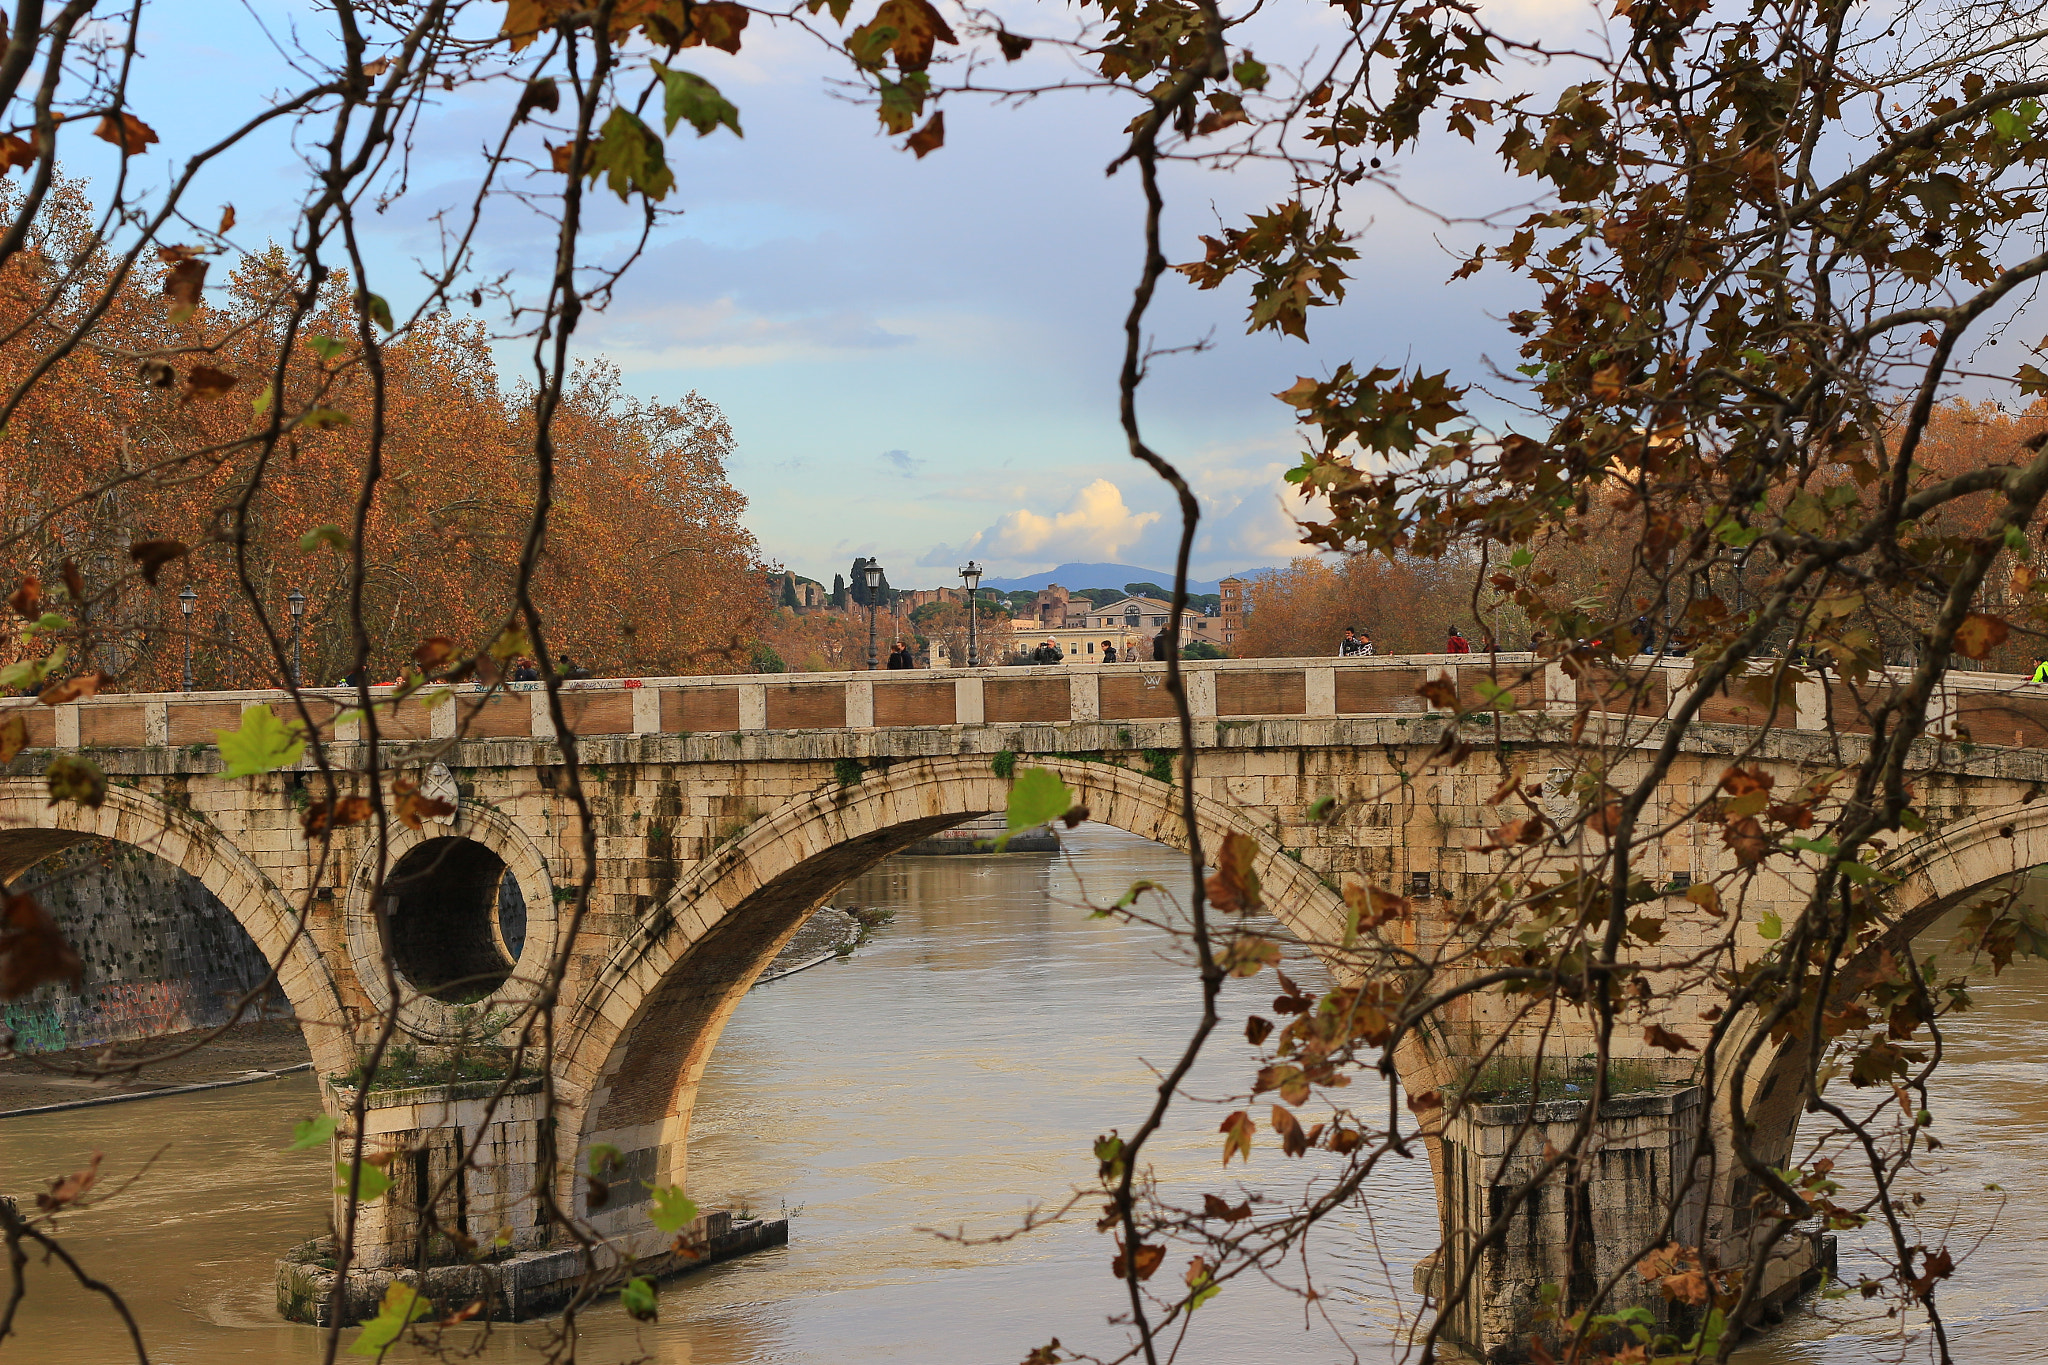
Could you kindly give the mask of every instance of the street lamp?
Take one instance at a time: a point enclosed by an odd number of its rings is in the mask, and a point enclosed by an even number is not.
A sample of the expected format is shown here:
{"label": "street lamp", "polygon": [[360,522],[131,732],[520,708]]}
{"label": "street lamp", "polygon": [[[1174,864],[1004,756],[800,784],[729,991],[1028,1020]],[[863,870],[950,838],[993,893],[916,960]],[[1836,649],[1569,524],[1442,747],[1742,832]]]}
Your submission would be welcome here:
{"label": "street lamp", "polygon": [[970,612],[970,629],[968,667],[978,667],[978,650],[976,626],[976,604],[978,596],[978,585],[984,570],[971,558],[967,565],[958,570],[969,596]]}
{"label": "street lamp", "polygon": [[288,597],[287,602],[292,619],[292,664],[291,681],[296,687],[302,682],[301,661],[301,627],[307,598],[295,587]]}
{"label": "street lamp", "polygon": [[190,692],[193,688],[191,649],[191,617],[198,595],[188,582],[178,597],[184,621],[183,691]]}
{"label": "street lamp", "polygon": [[868,560],[863,569],[867,591],[869,638],[867,666],[870,671],[876,670],[878,660],[877,656],[875,610],[876,600],[885,572],[876,560]]}

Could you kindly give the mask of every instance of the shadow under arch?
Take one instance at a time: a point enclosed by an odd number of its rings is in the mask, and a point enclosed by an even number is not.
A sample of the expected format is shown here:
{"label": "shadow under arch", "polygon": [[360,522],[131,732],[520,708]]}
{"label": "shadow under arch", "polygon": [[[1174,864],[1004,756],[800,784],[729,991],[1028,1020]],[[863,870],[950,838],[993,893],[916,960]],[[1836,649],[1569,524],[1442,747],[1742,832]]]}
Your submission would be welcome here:
{"label": "shadow under arch", "polygon": [[[869,773],[858,784],[829,786],[796,796],[708,858],[678,885],[635,940],[617,949],[582,992],[566,1036],[561,1078],[581,1144],[610,1143],[626,1155],[620,1184],[594,1222],[604,1231],[623,1233],[645,1191],[637,1182],[681,1183],[694,1094],[723,1028],[756,978],[807,917],[844,883],[929,834],[1005,808],[1010,782],[995,775],[985,754],[906,760]],[[1269,913],[1307,943],[1337,941],[1345,923],[1342,899],[1238,811],[1197,795],[1196,816],[1205,850],[1214,850],[1229,832],[1251,837]],[[1050,758],[1031,762],[1054,771],[1075,793],[1093,821],[1184,851],[1179,789],[1114,764]]]}
{"label": "shadow under arch", "polygon": [[[1889,890],[1890,918],[1883,931],[1847,958],[1837,973],[1832,1008],[1846,1001],[1888,952],[1896,959],[1911,953],[1911,943],[1949,911],[2014,875],[2048,864],[2048,803],[2019,807],[2005,806],[1945,825],[1902,846],[1881,866],[1897,880]],[[1760,1157],[1775,1165],[1784,1165],[1795,1142],[1804,1107],[1802,1088],[1796,1079],[1807,1060],[1804,1034],[1797,1034],[1774,1046],[1767,1043],[1744,1088],[1746,1116],[1754,1128],[1753,1142]],[[1719,1202],[1733,1209],[1743,1205],[1754,1185],[1731,1168],[1726,1177],[1735,1190]]]}
{"label": "shadow under arch", "polygon": [[129,788],[111,787],[97,809],[66,802],[52,806],[42,778],[0,778],[0,886],[8,885],[42,860],[86,840],[100,838],[138,848],[192,876],[222,903],[269,963],[277,967],[278,984],[293,1009],[317,1070],[323,1074],[347,1070],[353,1058],[341,998],[331,969],[309,936],[296,932],[297,914],[270,878],[240,849],[194,814]]}

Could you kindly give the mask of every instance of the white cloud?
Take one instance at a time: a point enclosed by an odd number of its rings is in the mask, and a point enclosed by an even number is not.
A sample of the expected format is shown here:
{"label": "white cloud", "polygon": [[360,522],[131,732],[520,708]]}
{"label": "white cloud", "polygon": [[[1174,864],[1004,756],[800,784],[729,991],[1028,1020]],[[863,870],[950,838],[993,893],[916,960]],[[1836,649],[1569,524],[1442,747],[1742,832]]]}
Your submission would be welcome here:
{"label": "white cloud", "polygon": [[1146,529],[1161,519],[1159,512],[1134,512],[1126,506],[1120,489],[1108,480],[1099,477],[1079,490],[1066,509],[1047,516],[1026,508],[1014,509],[966,543],[960,551],[1012,562],[1113,561],[1142,537]]}

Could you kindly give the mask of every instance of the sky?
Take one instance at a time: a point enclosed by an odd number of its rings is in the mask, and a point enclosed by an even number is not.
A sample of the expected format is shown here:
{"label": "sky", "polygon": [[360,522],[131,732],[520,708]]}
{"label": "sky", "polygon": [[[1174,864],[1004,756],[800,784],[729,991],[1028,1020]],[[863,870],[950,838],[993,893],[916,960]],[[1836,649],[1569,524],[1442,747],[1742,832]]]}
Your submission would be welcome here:
{"label": "sky", "polygon": [[[1073,560],[1170,568],[1178,523],[1170,493],[1127,455],[1115,405],[1123,319],[1140,260],[1140,199],[1135,175],[1104,176],[1134,106],[1097,93],[1064,92],[1012,107],[949,97],[946,147],[919,161],[880,135],[871,114],[835,93],[832,62],[811,37],[756,23],[740,55],[694,48],[678,63],[714,82],[738,106],[745,137],[671,135],[672,209],[617,296],[578,330],[580,352],[616,363],[633,393],[674,398],[694,389],[720,406],[738,437],[732,478],[750,499],[748,520],[768,559],[827,582],[857,555],[880,558],[899,587],[947,584],[970,555],[995,576],[1030,574]],[[1170,274],[1149,323],[1157,347],[1208,346],[1157,361],[1140,405],[1150,443],[1187,473],[1205,509],[1192,570],[1207,579],[1303,554],[1282,474],[1300,455],[1288,410],[1272,396],[1302,375],[1324,376],[1345,360],[1479,374],[1516,361],[1500,317],[1522,299],[1498,277],[1445,284],[1470,236],[1380,194],[1362,196],[1353,221],[1359,252],[1346,304],[1315,317],[1311,342],[1243,334],[1244,297],[1230,285],[1206,294]],[[162,177],[285,85],[272,42],[288,44],[298,5],[182,0],[150,9],[135,110],[163,136],[143,173]],[[404,196],[365,224],[384,293],[402,314],[420,262],[437,256],[441,220],[472,193],[478,149],[502,117],[502,89],[489,102],[452,95],[418,128]],[[306,170],[284,136],[262,136],[219,164],[189,202],[236,204],[235,246],[249,251],[289,234]],[[1200,257],[1199,236],[1265,205],[1282,183],[1269,167],[1223,173],[1176,167],[1168,173],[1167,255],[1176,262]],[[1516,197],[1482,153],[1390,166],[1404,193],[1435,204],[1493,208]],[[478,259],[481,272],[531,280],[549,259],[547,226],[525,215],[494,218]],[[1268,60],[1306,52],[1331,37],[1318,6],[1260,34]],[[1513,13],[1563,37],[1586,11],[1574,2],[1530,0]],[[613,199],[593,217],[598,241],[621,241],[633,218]],[[1068,70],[1064,58],[1034,56],[1018,67],[1050,78]],[[103,177],[89,150],[66,169]],[[525,351],[507,346],[500,357],[514,378]]]}

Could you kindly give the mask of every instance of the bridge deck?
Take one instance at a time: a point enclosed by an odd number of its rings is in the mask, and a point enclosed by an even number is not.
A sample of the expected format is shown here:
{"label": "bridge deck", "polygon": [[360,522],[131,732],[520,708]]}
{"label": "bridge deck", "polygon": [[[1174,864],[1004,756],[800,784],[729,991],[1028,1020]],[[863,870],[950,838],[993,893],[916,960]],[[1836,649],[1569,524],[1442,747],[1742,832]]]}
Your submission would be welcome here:
{"label": "bridge deck", "polygon": [[[593,679],[563,684],[566,715],[578,735],[605,736],[1163,720],[1174,714],[1161,663],[868,672]],[[1185,662],[1192,713],[1202,719],[1329,718],[1442,714],[1453,694],[1461,707],[1555,714],[1580,708],[1651,718],[1662,718],[1680,695],[1690,661],[1641,659],[1594,666],[1577,676],[1526,653]],[[282,690],[106,695],[49,708],[28,697],[0,702],[0,714],[25,718],[30,748],[212,747],[215,731],[238,728],[243,707],[266,701],[284,710],[290,695]],[[393,741],[556,737],[541,683],[434,686],[376,709],[379,737]],[[1936,720],[1982,745],[2048,746],[2048,689],[2017,675],[1960,672],[1946,682]],[[1896,669],[1859,688],[1837,677],[1800,682],[1778,722],[1803,730],[1868,733],[1861,708],[1905,676]],[[1710,698],[1698,717],[1707,724],[1759,724],[1767,718],[1769,702],[1737,690]],[[323,725],[355,704],[353,689],[306,689],[309,708]],[[331,731],[338,743],[361,741],[361,721],[345,721]],[[372,699],[387,704],[399,689],[372,687]]]}

